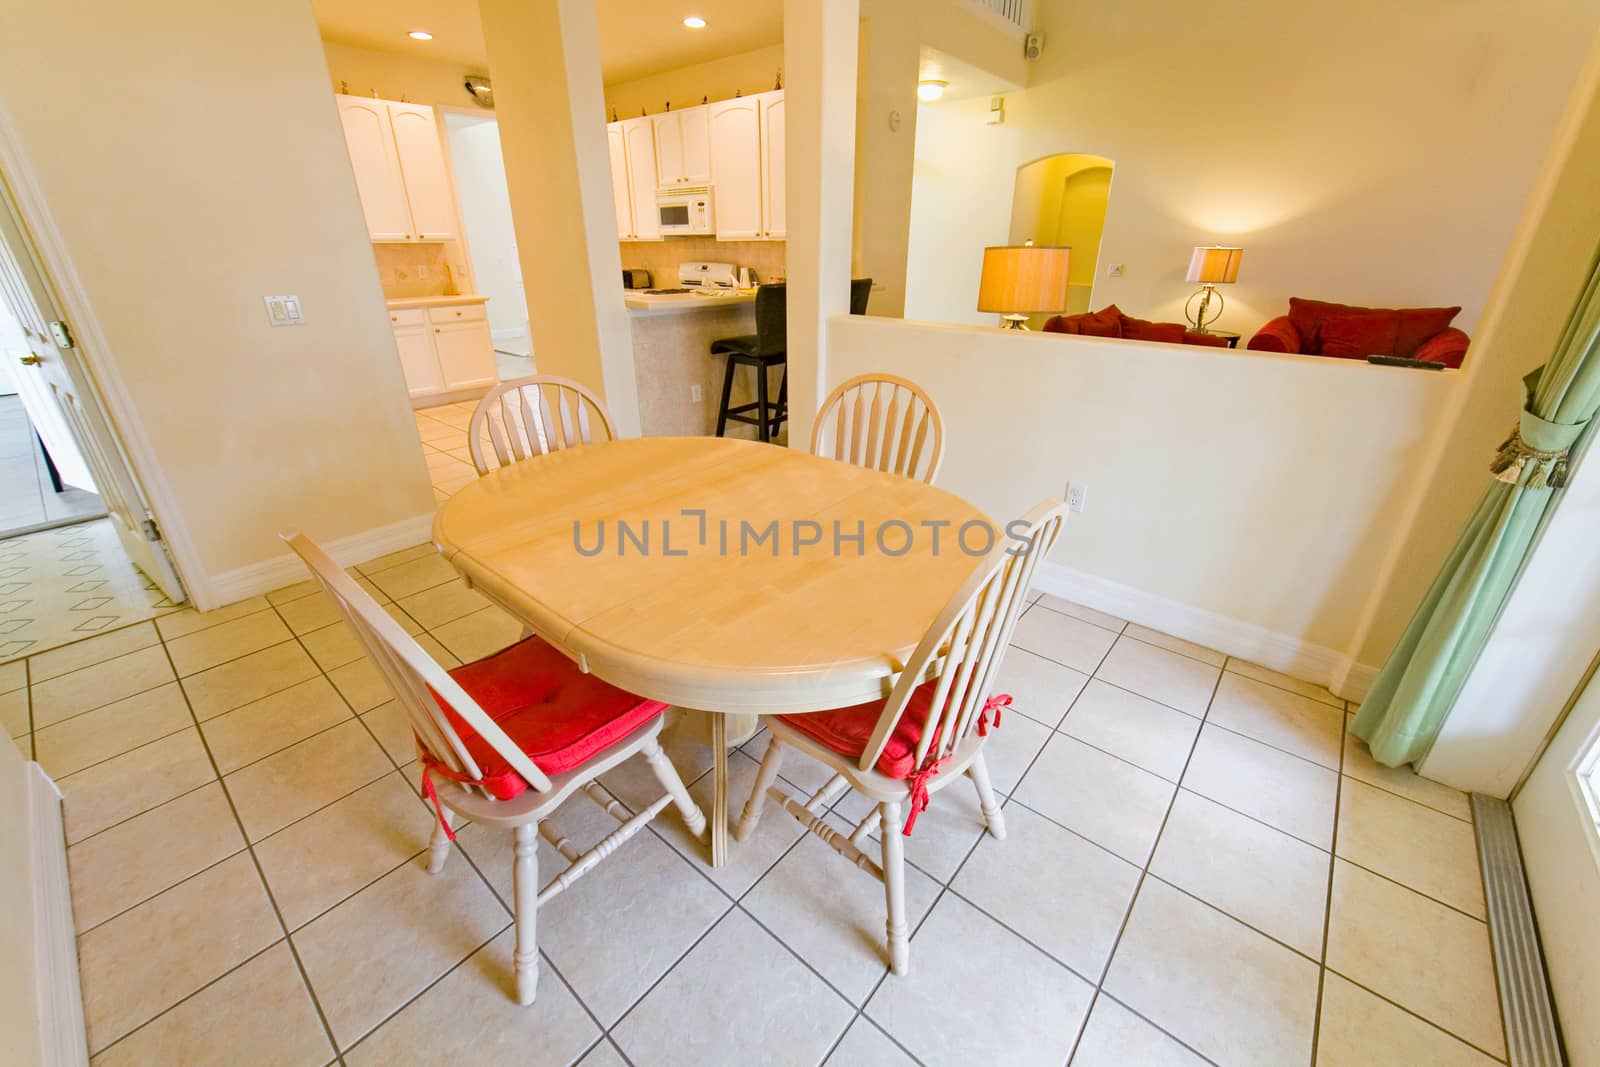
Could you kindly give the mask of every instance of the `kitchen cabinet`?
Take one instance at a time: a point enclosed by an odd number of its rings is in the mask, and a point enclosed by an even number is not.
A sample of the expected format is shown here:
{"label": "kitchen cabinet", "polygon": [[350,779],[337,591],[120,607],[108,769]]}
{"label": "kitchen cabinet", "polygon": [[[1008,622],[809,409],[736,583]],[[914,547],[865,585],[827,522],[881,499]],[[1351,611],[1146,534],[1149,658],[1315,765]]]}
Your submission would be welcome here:
{"label": "kitchen cabinet", "polygon": [[652,116],[655,138],[658,183],[662,185],[707,183],[711,179],[708,117],[706,105]]}
{"label": "kitchen cabinet", "polygon": [[763,223],[762,236],[768,239],[783,240],[786,236],[786,143],[784,94],[781,90],[759,95],[761,107],[762,185],[762,211]]}
{"label": "kitchen cabinet", "polygon": [[453,240],[459,232],[455,199],[432,107],[344,95],[338,95],[338,106],[359,194],[371,239],[376,242],[431,241]]}
{"label": "kitchen cabinet", "polygon": [[426,395],[444,391],[444,384],[425,311],[418,310],[406,312],[391,312],[392,328],[405,379],[411,395]]}
{"label": "kitchen cabinet", "polygon": [[621,125],[626,153],[633,221],[633,240],[654,240],[660,237],[659,218],[655,205],[655,196],[658,182],[653,121],[648,116],[623,121]]}
{"label": "kitchen cabinet", "polygon": [[717,236],[719,240],[783,239],[786,233],[784,127],[783,91],[779,90],[708,105],[711,163]]}
{"label": "kitchen cabinet", "polygon": [[499,379],[492,339],[484,305],[449,305],[420,309],[391,309],[390,316],[395,340],[410,395],[414,398],[479,388],[494,384]]}
{"label": "kitchen cabinet", "polygon": [[632,204],[624,138],[620,122],[607,124],[607,132],[617,236],[622,240],[630,239],[633,234],[633,223]]}

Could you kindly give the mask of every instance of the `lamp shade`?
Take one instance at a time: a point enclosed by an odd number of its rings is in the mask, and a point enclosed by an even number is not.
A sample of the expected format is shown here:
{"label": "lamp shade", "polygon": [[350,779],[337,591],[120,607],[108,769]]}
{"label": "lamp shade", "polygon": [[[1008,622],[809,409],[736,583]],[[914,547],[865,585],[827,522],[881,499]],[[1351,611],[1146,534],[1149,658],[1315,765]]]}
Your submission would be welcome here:
{"label": "lamp shade", "polygon": [[1236,281],[1243,250],[1237,247],[1215,246],[1197,246],[1193,250],[1186,281],[1210,284],[1232,283]]}
{"label": "lamp shade", "polygon": [[1070,247],[1027,246],[995,246],[985,248],[977,310],[1008,315],[1027,313],[1054,313],[1067,310]]}

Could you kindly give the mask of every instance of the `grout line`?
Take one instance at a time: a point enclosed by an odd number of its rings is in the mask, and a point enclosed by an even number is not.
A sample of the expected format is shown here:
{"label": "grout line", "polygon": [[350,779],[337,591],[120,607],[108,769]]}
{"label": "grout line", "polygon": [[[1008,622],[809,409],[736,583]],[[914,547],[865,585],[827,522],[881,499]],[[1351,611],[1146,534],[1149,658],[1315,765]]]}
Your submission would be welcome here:
{"label": "grout line", "polygon": [[1315,1067],[1318,1055],[1326,978],[1326,962],[1331,930],[1334,879],[1338,857],[1338,837],[1344,785],[1344,776],[1343,772],[1347,716],[1341,713],[1340,720],[1340,764],[1335,796],[1333,828],[1329,859],[1325,900],[1323,932],[1320,954],[1315,1008],[1313,1020],[1310,1067]]}
{"label": "grout line", "polygon": [[1464,819],[1450,812],[1436,806],[1416,799],[1382,785],[1348,772],[1343,772],[1341,776],[1362,785],[1396,798],[1409,802],[1425,809],[1430,812],[1451,818],[1470,827],[1475,826],[1471,819]]}
{"label": "grout line", "polygon": [[1499,1063],[1508,1063],[1507,1056],[1491,1053],[1427,1017],[1343,972],[1335,968],[1324,967],[1324,970],[1337,976],[1376,998],[1449,1037]]}
{"label": "grout line", "polygon": [[1304,679],[1298,679],[1286,674],[1236,656],[1227,655],[1223,669],[1225,673],[1231,673],[1244,679],[1310,700],[1323,706],[1348,713],[1348,701],[1335,697],[1341,704],[1331,704],[1319,698],[1307,695],[1291,688],[1233,669],[1231,665],[1236,662],[1260,668],[1304,684],[1316,686],[1333,695],[1327,687]]}
{"label": "grout line", "polygon": [[1335,855],[1335,859],[1349,866],[1363,871],[1388,883],[1395,885],[1429,901],[1474,921],[1487,926],[1487,919],[1475,915],[1391,876],[1352,860],[1347,856]]}
{"label": "grout line", "polygon": [[76,934],[81,937],[123,916],[156,898],[179,887],[236,857],[244,851],[245,845],[241,843],[237,848],[203,867],[194,871],[168,886],[158,889],[88,927],[76,927]]}
{"label": "grout line", "polygon": [[1163,1035],[1206,1063],[1218,1067],[1218,1062],[1205,1055],[1174,1034],[1164,1028],[1153,1019],[1130,1005],[1110,991],[1099,990],[1100,995],[1141,1020]]}

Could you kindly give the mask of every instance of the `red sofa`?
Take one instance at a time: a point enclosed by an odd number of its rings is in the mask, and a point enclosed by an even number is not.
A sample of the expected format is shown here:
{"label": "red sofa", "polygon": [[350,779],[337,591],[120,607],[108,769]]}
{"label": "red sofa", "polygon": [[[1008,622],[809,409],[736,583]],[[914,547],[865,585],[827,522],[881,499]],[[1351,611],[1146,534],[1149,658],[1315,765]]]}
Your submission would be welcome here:
{"label": "red sofa", "polygon": [[1461,308],[1377,309],[1291,297],[1289,314],[1268,321],[1249,341],[1247,348],[1261,351],[1308,354],[1364,360],[1370,355],[1392,355],[1439,363],[1452,368],[1460,367],[1469,345],[1468,334],[1449,325]]}
{"label": "red sofa", "polygon": [[1113,304],[1100,311],[1076,315],[1051,317],[1044,325],[1044,331],[1049,332],[1221,347],[1228,344],[1225,338],[1195,331],[1177,323],[1159,323],[1127,316]]}

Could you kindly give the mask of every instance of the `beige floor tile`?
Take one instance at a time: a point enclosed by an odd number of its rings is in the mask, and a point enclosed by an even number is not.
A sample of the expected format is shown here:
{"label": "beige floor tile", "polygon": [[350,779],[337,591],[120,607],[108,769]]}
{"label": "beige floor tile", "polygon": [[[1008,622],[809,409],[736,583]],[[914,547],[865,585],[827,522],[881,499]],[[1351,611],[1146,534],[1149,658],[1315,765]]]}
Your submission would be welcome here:
{"label": "beige floor tile", "polygon": [[358,713],[364,713],[394,699],[394,692],[376,664],[370,657],[364,657],[328,671],[328,676],[344,700]]}
{"label": "beige floor tile", "polygon": [[221,786],[213,782],[69,847],[67,852],[75,925],[82,932],[174,885],[244,848],[244,841]]}
{"label": "beige floor tile", "polygon": [[271,947],[121,1041],[96,1058],[94,1067],[141,1067],[152,1064],[248,1063],[253,1067],[293,1067],[330,1061],[334,1053],[286,941]]}
{"label": "beige floor tile", "polygon": [[176,638],[260,612],[270,605],[265,597],[252,597],[202,614],[190,608],[167,615],[156,621],[162,637],[170,642]]}
{"label": "beige floor tile", "polygon": [[28,691],[24,688],[0,694],[0,728],[7,737],[22,738],[31,731],[31,723]]}
{"label": "beige floor tile", "polygon": [[1064,1064],[1088,1010],[1092,993],[1090,985],[958,897],[946,893],[910,942],[910,973],[884,981],[868,1003],[865,1014],[914,1055],[928,1064],[1006,1064],[1010,1067]]}
{"label": "beige floor tile", "polygon": [[[854,1009],[743,912],[730,912],[629,1014],[611,1036],[629,1059],[672,1067],[695,1067],[712,1062],[735,1063],[773,1062],[778,1055],[794,1063],[818,1063],[851,1023]],[[754,1005],[806,1004],[806,1011],[771,1010],[746,1014],[737,1026],[681,1027],[680,1020],[687,1018],[711,1019],[726,1008],[726,994],[735,988]],[[672,1030],[675,1040],[662,1042],[662,1033]],[[720,975],[716,983],[703,980],[707,973]]]}
{"label": "beige floor tile", "polygon": [[1202,721],[1161,703],[1095,679],[1089,683],[1061,724],[1061,731],[1174,782],[1180,778]]}
{"label": "beige floor tile", "polygon": [[462,433],[460,429],[431,418],[418,419],[418,430],[420,439],[425,442],[441,442],[457,440],[461,437]]}
{"label": "beige floor tile", "polygon": [[1117,638],[1114,632],[1052,610],[1040,604],[1028,608],[1017,622],[1012,635],[1012,644],[1084,673],[1092,675]]}
{"label": "beige floor tile", "polygon": [[1038,599],[1038,603],[1051,609],[1115,632],[1121,632],[1127,626],[1127,620],[1073,601],[1050,594],[1042,594]]}
{"label": "beige floor tile", "polygon": [[1340,803],[1337,855],[1481,919],[1487,918],[1473,825],[1367,784],[1346,778]]}
{"label": "beige floor tile", "polygon": [[1106,978],[1106,992],[1217,1063],[1272,1066],[1310,1061],[1318,986],[1318,965],[1158,880],[1145,879]]}
{"label": "beige floor tile", "polygon": [[1202,730],[1183,780],[1184,787],[1322,848],[1331,850],[1339,776],[1323,767],[1208,723]]}
{"label": "beige floor tile", "polygon": [[276,611],[295,634],[302,634],[342,620],[339,608],[328,594],[319,590],[311,595],[278,605]]}
{"label": "beige floor tile", "polygon": [[193,719],[180,687],[175,681],[157,687],[36,731],[34,738],[36,758],[51,777],[59,778],[193,725]]}
{"label": "beige floor tile", "polygon": [[415,759],[417,750],[413,731],[407,714],[396,701],[391,700],[361,715],[361,719],[388,755],[398,764]]}
{"label": "beige floor tile", "polygon": [[578,1063],[578,1067],[626,1067],[627,1062],[609,1039],[601,1042]]}
{"label": "beige floor tile", "polygon": [[[663,789],[644,759],[634,758],[624,762],[602,776],[601,784],[626,805],[636,811],[647,806],[662,795]],[[662,748],[686,783],[694,783],[712,767],[712,759],[709,747],[695,736],[686,723],[664,728],[659,738]],[[754,758],[759,758],[761,750],[749,754]],[[730,790],[731,797],[740,795]],[[736,762],[729,766],[737,767]]]}
{"label": "beige floor tile", "polygon": [[0,693],[7,693],[26,687],[28,678],[28,665],[22,660],[16,660],[6,663],[0,664]]}
{"label": "beige floor tile", "polygon": [[357,565],[357,570],[366,576],[424,557],[438,555],[437,550],[429,541],[383,555]]}
{"label": "beige floor tile", "polygon": [[1340,974],[1423,1017],[1498,1058],[1506,1054],[1487,925],[1391,881],[1342,861],[1336,860],[1326,966]]}
{"label": "beige floor tile", "polygon": [[[343,621],[300,635],[300,640],[323,670],[330,671],[345,664],[355,661],[365,655],[365,648],[352,630]],[[382,605],[409,635],[421,637],[424,629],[393,603]]]}
{"label": "beige floor tile", "polygon": [[453,493],[458,491],[476,480],[476,473],[469,467],[466,473],[452,473],[435,475],[432,480],[434,486],[448,493]]}
{"label": "beige floor tile", "polygon": [[1002,841],[984,836],[951,885],[958,893],[1092,981],[1099,981],[1140,878],[1139,868],[1014,803],[1006,808],[1007,837]]}
{"label": "beige floor tile", "polygon": [[404,598],[399,603],[403,609],[425,627],[433,628],[479,610],[489,605],[489,601],[480,594],[468,587],[463,579],[458,578]]}
{"label": "beige floor tile", "polygon": [[1142,867],[1151,852],[1175,787],[1166,780],[1064,735],[1053,738],[1013,794],[1016,800],[1130,861]]}
{"label": "beige floor tile", "polygon": [[1208,902],[1237,919],[1315,959],[1320,959],[1331,857],[1326,852],[1183,789],[1177,796],[1151,863],[1150,873]]}
{"label": "beige floor tile", "polygon": [[522,625],[499,607],[492,606],[435,628],[430,631],[440,643],[463,663],[472,662],[505,648],[521,639]]}
{"label": "beige floor tile", "polygon": [[220,772],[225,775],[351,718],[351,711],[328,680],[322,677],[315,677],[201,724],[202,731]]}
{"label": "beige floor tile", "polygon": [[857,1017],[825,1063],[830,1067],[914,1067],[915,1061],[869,1020]]}
{"label": "beige floor tile", "polygon": [[282,937],[282,932],[252,861],[243,852],[199,874],[79,937],[79,962],[89,1048],[98,1051]]}
{"label": "beige floor tile", "polygon": [[1186,656],[1219,668],[1223,666],[1227,658],[1223,653],[1171,635],[1136,624],[1130,623],[1124,631],[1124,635]]}
{"label": "beige floor tile", "polygon": [[[914,836],[903,838],[906,860],[938,881],[947,884],[987,830],[976,793],[969,780],[956,780],[949,786],[934,794],[931,806],[915,823]],[[839,801],[833,810],[842,827],[853,828],[873,805],[868,799],[852,791]],[[878,849],[878,830],[873,828],[869,852]]]}
{"label": "beige floor tile", "polygon": [[64,795],[63,810],[68,843],[76,842],[140,813],[160,805],[215,779],[215,773],[196,729],[190,728],[60,779],[58,783]]}
{"label": "beige floor tile", "polygon": [[1096,678],[1196,716],[1204,716],[1221,672],[1219,668],[1123,635],[1096,671]]}
{"label": "beige floor tile", "polygon": [[275,605],[281,605],[308,596],[321,590],[320,582],[312,577],[268,593],[265,597],[269,603]]}
{"label": "beige floor tile", "polygon": [[1037,755],[1054,734],[1048,727],[1032,719],[1021,715],[1003,714],[1000,726],[991,726],[982,751],[993,788],[1004,795],[1012,792]]}
{"label": "beige floor tile", "polygon": [[222,665],[182,679],[182,684],[198,719],[202,722],[293,686],[317,675],[317,666],[298,643],[291,640],[270,647]]}
{"label": "beige floor tile", "polygon": [[1072,1061],[1072,1067],[1201,1067],[1208,1062],[1176,1040],[1102,992],[1096,1000]]}
{"label": "beige floor tile", "polygon": [[426,849],[433,824],[432,812],[419,801],[416,791],[397,774],[391,773],[258,843],[255,852],[286,924],[293,930]]}
{"label": "beige floor tile", "polygon": [[30,658],[28,668],[33,684],[38,683],[99,662],[155,645],[159,640],[154,624],[148,621],[44,652]]}
{"label": "beige floor tile", "polygon": [[226,783],[245,831],[252,841],[257,841],[392,770],[392,764],[360,723],[352,720],[226,776]]}
{"label": "beige floor tile", "polygon": [[1014,646],[1008,649],[1002,662],[994,691],[1011,695],[1013,699],[1011,709],[1052,727],[1056,726],[1087,683],[1088,676],[1049,659]]}
{"label": "beige floor tile", "polygon": [[470,956],[509,924],[511,918],[467,863],[449,862],[440,873],[430,875],[421,861],[407,863],[292,935],[313,989],[340,1047],[348,1048],[456,964]]}
{"label": "beige floor tile", "polygon": [[174,679],[172,667],[163,648],[155,646],[110,659],[31,686],[34,726],[37,730],[72,716],[156,687]]}
{"label": "beige floor tile", "polygon": [[1298,694],[1231,673],[1224,674],[1208,717],[1208,722],[1245,735],[1336,771],[1339,767],[1344,715],[1342,711]]}
{"label": "beige floor tile", "polygon": [[1410,1067],[1493,1067],[1498,1062],[1436,1027],[1331,972],[1326,975],[1322,1002],[1317,1061],[1318,1067],[1365,1067],[1380,1063],[1406,1064]]}
{"label": "beige floor tile", "polygon": [[569,1064],[602,1034],[569,989],[541,962],[537,999],[531,1007],[516,1004],[513,962],[514,932],[508,929],[457,967],[353,1049],[345,1060],[356,1067],[382,1067],[423,1059],[443,1062],[460,1058],[462,1049],[470,1049],[473,1061],[510,1064],[528,1062],[533,1049],[538,1063]]}
{"label": "beige floor tile", "polygon": [[367,574],[374,583],[388,595],[397,600],[455,579],[459,576],[452,566],[440,555],[433,553],[399,565]]}
{"label": "beige floor tile", "polygon": [[[883,883],[847,862],[816,836],[809,833],[765,875],[741,903],[747,911],[857,1006],[864,1002],[888,967],[885,941],[886,903]],[[941,887],[930,878],[909,866],[905,873],[907,922],[913,930],[935,901]],[[798,828],[799,824],[781,810],[768,813],[787,820]],[[869,849],[876,860],[881,850]]]}
{"label": "beige floor tile", "polygon": [[1337,708],[1343,709],[1344,701],[1334,695],[1324,686],[1294,678],[1282,673],[1238,658],[1230,657],[1227,664],[1228,671],[1258,680],[1291,691]]}
{"label": "beige floor tile", "polygon": [[268,609],[173,639],[169,638],[167,646],[179,675],[188,676],[279,643],[293,636],[275,611]]}
{"label": "beige floor tile", "polygon": [[1366,743],[1348,732],[1348,723],[1352,717],[1347,717],[1347,728],[1345,736],[1343,774],[1446,813],[1462,820],[1471,821],[1470,803],[1466,793],[1422,777],[1408,766],[1393,768],[1382,766],[1374,760]]}

